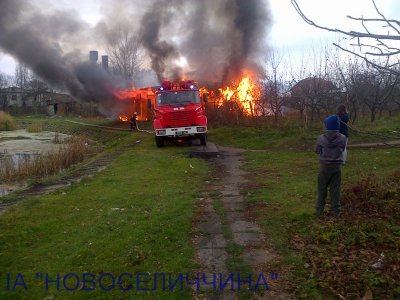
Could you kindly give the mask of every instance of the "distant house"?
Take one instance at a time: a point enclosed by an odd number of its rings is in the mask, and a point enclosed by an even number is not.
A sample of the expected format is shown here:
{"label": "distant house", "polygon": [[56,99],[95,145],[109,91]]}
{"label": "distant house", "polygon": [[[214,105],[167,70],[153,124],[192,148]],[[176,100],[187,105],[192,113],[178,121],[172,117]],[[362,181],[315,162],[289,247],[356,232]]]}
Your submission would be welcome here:
{"label": "distant house", "polygon": [[322,111],[324,114],[333,113],[338,104],[339,104],[344,100],[343,94],[338,87],[330,81],[319,77],[309,77],[299,81],[290,89],[290,95],[285,99],[286,105],[299,111],[301,118],[307,119],[309,114],[311,121],[315,119],[316,116],[320,117]]}
{"label": "distant house", "polygon": [[32,93],[32,91],[13,86],[13,87],[4,88],[0,90],[0,109],[5,110],[19,112],[28,112],[33,110],[33,108],[41,107],[44,105],[43,100],[43,95],[39,94]]}
{"label": "distant house", "polygon": [[307,97],[314,96],[312,95],[322,94],[322,93],[326,95],[331,94],[337,94],[339,90],[331,81],[317,77],[309,77],[301,80],[292,87],[291,92],[292,96]]}
{"label": "distant house", "polygon": [[47,92],[43,94],[44,100],[46,107],[46,112],[50,115],[64,115],[73,114],[78,112],[80,108],[79,103],[71,96],[67,94],[51,92]]}
{"label": "distant house", "polygon": [[16,113],[46,113],[50,115],[56,115],[75,114],[80,112],[82,108],[80,104],[71,96],[67,94],[49,91],[38,91],[16,87],[9,87],[0,89],[0,109],[4,111],[8,111]]}

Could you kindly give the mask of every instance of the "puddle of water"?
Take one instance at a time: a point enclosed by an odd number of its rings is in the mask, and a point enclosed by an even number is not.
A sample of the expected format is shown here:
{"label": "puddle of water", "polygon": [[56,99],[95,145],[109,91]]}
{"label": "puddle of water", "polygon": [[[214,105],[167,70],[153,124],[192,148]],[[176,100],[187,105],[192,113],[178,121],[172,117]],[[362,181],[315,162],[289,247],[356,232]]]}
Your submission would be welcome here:
{"label": "puddle of water", "polygon": [[[22,163],[31,160],[35,157],[51,152],[56,151],[62,146],[62,142],[71,136],[59,133],[45,131],[38,133],[30,133],[25,130],[17,130],[15,131],[0,131],[0,168],[6,163],[12,164],[16,167]],[[16,190],[26,187],[25,183],[16,183],[14,184],[0,184],[0,197],[8,194]]]}
{"label": "puddle of water", "polygon": [[56,150],[60,147],[60,142],[62,143],[65,139],[71,136],[59,133],[51,132],[44,131],[39,133],[30,133],[25,130],[17,130],[15,131],[0,131],[0,154],[5,152],[10,154],[21,153],[36,153],[43,154],[51,151]]}
{"label": "puddle of water", "polygon": [[36,153],[30,153],[27,152],[23,153],[16,153],[12,154],[4,153],[0,153],[0,166],[1,168],[1,164],[6,163],[8,162],[12,164],[16,167],[18,167],[20,164],[31,160],[37,156],[40,156],[40,154]]}

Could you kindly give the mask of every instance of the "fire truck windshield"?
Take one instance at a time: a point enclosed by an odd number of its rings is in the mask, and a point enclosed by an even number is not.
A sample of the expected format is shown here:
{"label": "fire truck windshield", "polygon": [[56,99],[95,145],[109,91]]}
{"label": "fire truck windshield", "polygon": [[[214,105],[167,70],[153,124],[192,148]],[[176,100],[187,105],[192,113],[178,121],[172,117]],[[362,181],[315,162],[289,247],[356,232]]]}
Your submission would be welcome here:
{"label": "fire truck windshield", "polygon": [[157,94],[157,105],[182,104],[185,103],[200,103],[200,99],[199,92],[197,91],[174,91],[172,92],[166,92]]}

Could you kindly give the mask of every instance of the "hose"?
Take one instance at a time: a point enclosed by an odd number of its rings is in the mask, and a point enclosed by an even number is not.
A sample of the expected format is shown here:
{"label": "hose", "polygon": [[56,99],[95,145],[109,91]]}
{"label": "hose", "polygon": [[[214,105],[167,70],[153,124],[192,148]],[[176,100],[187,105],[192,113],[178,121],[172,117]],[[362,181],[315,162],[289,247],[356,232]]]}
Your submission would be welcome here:
{"label": "hose", "polygon": [[154,134],[154,131],[144,130],[139,129],[138,123],[136,123],[136,127],[137,131],[142,132],[149,133],[150,134]]}

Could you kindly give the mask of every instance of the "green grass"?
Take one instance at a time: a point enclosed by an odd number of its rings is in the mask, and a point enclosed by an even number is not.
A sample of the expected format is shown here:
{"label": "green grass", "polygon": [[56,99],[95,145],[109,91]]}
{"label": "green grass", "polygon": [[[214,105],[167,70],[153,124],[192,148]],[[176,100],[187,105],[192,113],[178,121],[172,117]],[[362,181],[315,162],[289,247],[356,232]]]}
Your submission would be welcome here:
{"label": "green grass", "polygon": [[19,128],[28,128],[32,126],[32,124],[38,123],[42,124],[43,130],[63,133],[66,134],[78,136],[84,136],[101,144],[110,148],[114,148],[119,145],[120,141],[125,137],[132,136],[132,132],[100,128],[92,126],[86,126],[70,122],[68,121],[74,121],[94,125],[100,125],[119,129],[127,129],[127,125],[115,120],[99,119],[62,118],[60,117],[55,118],[39,116],[33,116],[31,117],[21,117],[17,119]]}
{"label": "green grass", "polygon": [[[313,214],[316,196],[316,176],[319,168],[318,157],[312,152],[317,136],[323,132],[323,126],[307,129],[288,122],[278,129],[271,126],[242,128],[238,127],[221,127],[210,130],[210,139],[219,144],[253,150],[265,150],[246,152],[246,168],[251,175],[250,179],[255,182],[250,194],[245,198],[250,202],[259,223],[271,239],[272,243],[282,258],[280,269],[287,270],[288,290],[294,290],[297,297],[303,297],[307,299],[320,299],[337,298],[338,294],[332,292],[332,287],[345,291],[351,287],[344,287],[343,281],[354,283],[352,279],[338,272],[339,279],[335,282],[323,277],[331,263],[330,258],[335,256],[334,249],[343,243],[337,236],[349,237],[349,247],[365,240],[363,232],[371,232],[371,236],[377,237],[383,232],[393,232],[390,238],[398,241],[393,224],[381,223],[371,227],[369,223],[375,224],[373,219],[363,226],[351,226],[344,222],[332,226],[318,223]],[[384,148],[379,150],[369,149],[349,149],[348,162],[343,169],[343,187],[345,191],[373,173],[384,181],[394,172],[398,170],[400,159],[400,148]],[[398,117],[382,118],[372,124],[364,119],[357,123],[357,128],[375,134],[367,134],[350,131],[350,143],[377,142],[399,138]],[[393,282],[389,274],[382,276],[375,272],[364,272],[360,281],[355,284],[363,297],[359,284],[370,288],[376,293],[383,296],[385,287],[391,291]],[[317,276],[313,266],[305,268],[305,263],[309,263],[310,255],[315,255],[322,261],[318,251],[322,251],[322,256],[328,256],[323,264],[318,266],[322,271]],[[377,249],[384,250],[387,245],[380,244],[375,248],[368,244],[365,251],[369,253],[369,259],[373,259],[371,253]],[[298,240],[308,245],[299,250],[294,246]],[[333,246],[320,245],[318,241],[326,239],[331,242]],[[355,267],[350,275],[357,278],[357,263],[351,262]],[[396,262],[399,257],[387,250],[387,255],[396,257],[391,261]],[[345,260],[351,256],[345,251],[343,255]],[[319,250],[313,252],[313,247]]]}
{"label": "green grass", "polygon": [[300,127],[286,128],[254,127],[219,127],[211,130],[209,135],[211,140],[219,144],[224,145],[247,149],[263,149],[278,148],[307,147],[314,142],[314,137],[319,131],[312,130],[308,131]]}
{"label": "green grass", "polygon": [[[298,149],[303,150],[312,148],[316,141],[318,135],[324,132],[324,128],[322,123],[308,128],[303,128],[292,119],[288,119],[283,121],[280,127],[276,128],[268,124],[251,127],[220,127],[211,129],[209,135],[210,139],[218,144],[240,148],[257,150],[264,149]],[[400,114],[392,117],[383,117],[377,120],[372,124],[367,117],[361,117],[353,127],[358,131],[349,130],[349,143],[383,142],[400,139]]]}
{"label": "green grass", "polygon": [[399,126],[400,118],[400,114],[395,115],[390,117],[388,116],[383,116],[379,118],[377,118],[374,122],[370,122],[370,120],[367,116],[363,116],[357,119],[354,125],[357,128],[363,129],[369,131],[375,131],[383,133],[392,133],[400,135],[400,124]]}
{"label": "green grass", "polygon": [[[170,147],[160,150],[155,148],[151,137],[140,136],[142,142],[120,157],[108,168],[92,179],[45,196],[30,198],[12,208],[0,218],[0,280],[4,284],[7,273],[22,273],[30,291],[24,292],[21,288],[14,292],[9,292],[2,286],[0,293],[0,298],[15,299],[42,299],[47,296],[65,299],[85,299],[89,298],[104,299],[189,299],[192,291],[162,292],[160,283],[157,291],[149,292],[136,291],[136,286],[130,292],[122,292],[117,289],[109,292],[102,291],[98,288],[94,291],[56,291],[53,283],[51,290],[46,293],[44,282],[34,278],[36,272],[49,273],[52,279],[58,274],[76,273],[80,274],[88,272],[98,275],[107,272],[117,275],[127,272],[135,275],[140,272],[149,272],[153,274],[157,272],[172,273],[176,276],[180,273],[192,272],[194,252],[191,243],[191,220],[194,209],[194,204],[208,171],[207,164],[201,160],[187,158],[187,148]],[[125,284],[134,283],[135,276],[132,280],[126,280]]]}
{"label": "green grass", "polygon": [[[296,243],[307,238],[310,247],[321,249],[322,255],[328,259],[335,255],[339,241],[335,239],[336,235],[347,237],[356,235],[360,228],[356,226],[350,226],[345,222],[332,225],[328,220],[319,224],[313,215],[316,196],[316,178],[318,170],[317,156],[311,152],[283,150],[272,150],[263,152],[247,152],[246,157],[246,169],[252,173],[251,178],[261,186],[247,197],[247,201],[257,204],[257,220],[271,239],[278,252],[282,255],[282,265],[292,270],[290,277],[297,296],[309,299],[325,299],[333,294],[323,289],[318,277],[311,277],[308,269],[303,266],[307,261],[307,251],[296,248]],[[384,182],[394,172],[399,171],[400,159],[400,148],[391,148],[389,149],[369,150],[353,149],[349,151],[348,163],[342,169],[342,190],[346,191],[341,195],[345,198],[347,189],[355,185],[369,174],[373,173]],[[374,232],[378,237],[388,224],[371,228],[370,224],[380,224],[371,219],[362,232]],[[318,243],[319,239],[328,239],[332,245],[328,250],[327,245]],[[377,273],[373,271],[374,275],[369,274],[370,280],[365,282],[379,281]],[[398,237],[392,234],[392,238],[398,241]],[[360,240],[356,236],[355,240]]]}
{"label": "green grass", "polygon": [[[104,292],[98,288],[94,291],[56,291],[53,283],[51,291],[46,292],[42,281],[35,279],[35,272],[49,273],[52,279],[58,274],[91,272],[97,276],[105,272],[114,274],[148,272],[152,274],[159,272],[178,274],[189,272],[196,268],[191,240],[191,220],[203,183],[209,175],[208,165],[201,160],[187,158],[187,148],[171,146],[160,149],[155,148],[152,136],[146,134],[105,130],[69,123],[61,118],[33,118],[18,119],[20,125],[25,128],[37,119],[42,120],[45,129],[78,135],[82,134],[99,142],[108,151],[113,151],[122,145],[137,140],[142,141],[115,161],[112,165],[94,178],[45,196],[30,198],[14,207],[0,217],[0,298],[13,299],[42,299],[46,297],[73,299],[190,299],[192,291],[162,292],[160,282],[157,291],[147,292],[136,291],[122,292],[117,289],[111,292]],[[310,299],[324,299],[332,295],[322,288],[319,278],[310,276],[310,269],[304,267],[307,254],[293,247],[293,241],[303,240],[308,236],[314,238],[309,244],[314,246],[314,241],[327,241],[320,248],[331,254],[341,233],[350,243],[370,241],[353,226],[347,233],[345,224],[318,223],[312,214],[316,193],[317,156],[310,151],[320,130],[308,130],[292,126],[285,126],[280,129],[270,128],[217,128],[210,131],[210,138],[220,144],[250,149],[268,149],[268,151],[246,153],[246,169],[250,171],[250,179],[257,183],[246,198],[250,202],[255,203],[257,221],[263,228],[282,257],[283,270],[290,270],[286,277],[291,279],[292,288],[298,296]],[[391,172],[396,171],[400,162],[400,148],[388,148],[377,150],[350,149],[348,163],[343,169],[343,187],[350,187],[372,172],[384,180]],[[246,273],[249,269],[240,258],[243,249],[230,241],[225,249],[229,252],[228,269]],[[5,285],[7,273],[23,274],[29,291],[25,292],[20,288],[13,292],[7,291]],[[363,272],[363,280],[373,287],[385,285],[385,278],[374,272]],[[231,235],[221,201],[215,200],[213,204],[223,223],[225,236],[229,239]],[[375,231],[385,229],[385,224],[378,223],[379,227],[357,227],[363,232],[372,232],[371,238],[380,239]],[[125,127],[120,124],[102,120],[77,120],[99,125]],[[388,124],[392,131],[397,126],[391,119]],[[133,280],[124,280],[125,285],[136,282]],[[394,234],[399,230],[389,224]],[[387,132],[383,125],[379,132]],[[332,243],[331,248],[322,248],[328,244]]]}
{"label": "green grass", "polygon": [[393,140],[400,139],[400,114],[391,117],[383,116],[374,122],[370,122],[367,117],[363,117],[359,119],[356,123],[351,125],[356,129],[362,132],[354,131],[350,129],[350,143],[376,142],[390,141]]}

